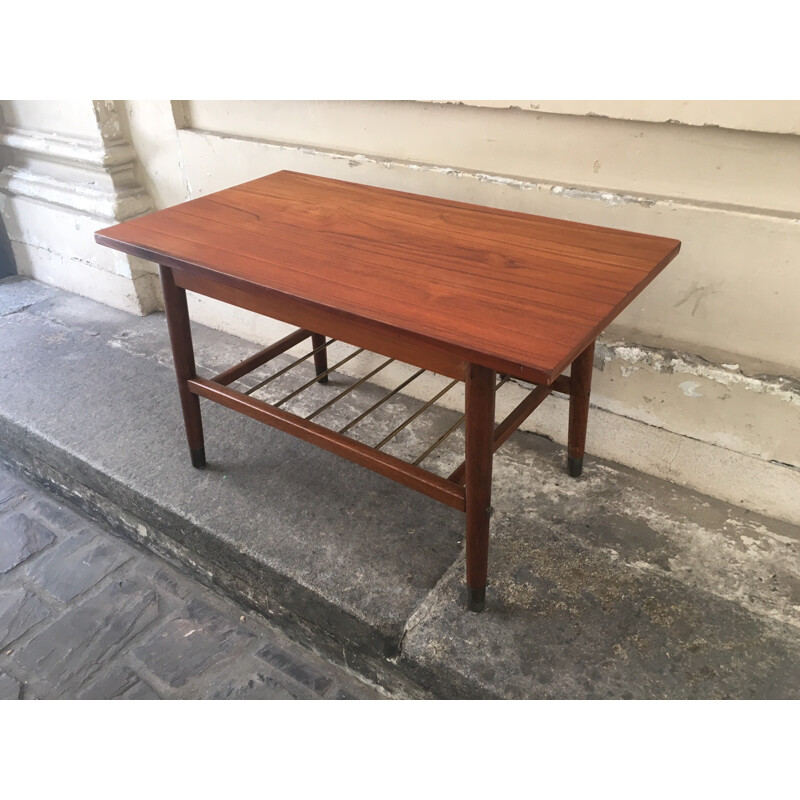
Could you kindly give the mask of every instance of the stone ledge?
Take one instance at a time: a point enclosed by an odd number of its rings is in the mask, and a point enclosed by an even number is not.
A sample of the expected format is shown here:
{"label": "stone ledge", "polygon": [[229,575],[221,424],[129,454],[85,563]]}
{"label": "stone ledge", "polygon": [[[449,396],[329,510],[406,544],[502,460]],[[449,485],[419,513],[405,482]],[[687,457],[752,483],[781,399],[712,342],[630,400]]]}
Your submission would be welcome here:
{"label": "stone ledge", "polygon": [[[798,697],[800,530],[598,459],[590,459],[580,481],[564,475],[562,447],[537,437],[515,434],[496,455],[488,609],[480,616],[463,611],[462,516],[362,469],[220,408],[204,406],[211,469],[200,473],[188,467],[163,317],[136,318],[63,293],[0,319],[0,456],[129,537],[279,623],[296,638],[307,641],[387,688],[402,686],[405,695],[449,697]],[[200,370],[219,370],[255,349],[243,341],[195,325],[196,356]]]}
{"label": "stone ledge", "polygon": [[[266,614],[296,618],[295,625],[318,629],[341,645],[378,659],[396,653],[407,619],[460,552],[462,515],[374,474],[218,406],[206,405],[208,469],[200,473],[189,466],[174,387],[174,376],[165,356],[166,332],[162,317],[132,318],[100,308],[83,299],[62,295],[23,314],[5,318],[3,354],[7,368],[0,395],[0,442],[4,458],[127,535],[169,556]],[[199,329],[196,335],[198,356],[207,363],[214,357],[228,365],[226,348],[246,351],[250,346],[225,335]],[[424,542],[408,531],[431,529]],[[37,385],[59,386],[58,392],[37,392]],[[280,498],[280,503],[264,503],[264,495]],[[361,487],[357,496],[346,490],[354,485]]]}
{"label": "stone ledge", "polygon": [[124,220],[144,213],[153,209],[152,202],[144,189],[136,186],[119,189],[113,188],[108,189],[82,182],[68,181],[14,166],[8,166],[0,172],[0,190],[12,196],[61,206],[112,222]]}

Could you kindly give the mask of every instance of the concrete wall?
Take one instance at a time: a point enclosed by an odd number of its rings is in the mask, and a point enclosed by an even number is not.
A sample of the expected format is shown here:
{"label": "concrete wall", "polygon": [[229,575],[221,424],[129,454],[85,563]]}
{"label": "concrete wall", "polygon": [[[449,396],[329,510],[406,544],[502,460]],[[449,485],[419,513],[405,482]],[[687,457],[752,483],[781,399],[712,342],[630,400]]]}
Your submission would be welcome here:
{"label": "concrete wall", "polygon": [[[800,102],[604,101],[328,102],[137,101],[82,104],[4,103],[6,160],[2,184],[7,195],[5,215],[20,271],[144,314],[159,302],[153,264],[107,265],[108,255],[83,240],[58,272],[30,255],[67,241],[63,203],[17,190],[21,170],[41,183],[44,176],[80,182],[88,173],[65,173],[65,163],[45,162],[41,143],[32,157],[30,141],[41,135],[70,139],[72,150],[88,139],[95,148],[125,148],[124,177],[120,180],[103,164],[107,200],[128,194],[160,208],[284,168],[449,198],[680,238],[683,252],[603,335],[596,362],[588,450],[750,508],[800,523],[800,282],[800,191]],[[195,319],[258,341],[274,339],[283,326],[197,297],[191,305]],[[553,396],[526,425],[563,442],[566,431],[566,402]],[[131,286],[126,296],[116,284],[83,281],[90,268],[124,276]]]}

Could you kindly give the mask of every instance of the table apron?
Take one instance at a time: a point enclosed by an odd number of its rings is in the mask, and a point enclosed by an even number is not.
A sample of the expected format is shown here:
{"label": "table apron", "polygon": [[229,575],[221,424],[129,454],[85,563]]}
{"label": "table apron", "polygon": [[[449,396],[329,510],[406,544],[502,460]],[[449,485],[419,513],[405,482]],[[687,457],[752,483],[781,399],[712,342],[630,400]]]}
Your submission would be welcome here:
{"label": "table apron", "polygon": [[347,318],[334,311],[311,306],[294,298],[241,289],[207,278],[195,275],[183,270],[172,268],[175,284],[180,287],[269,317],[332,337],[348,343],[455,379],[464,380],[466,364],[463,359],[435,345],[417,341],[401,332],[395,332],[372,326],[368,322]]}

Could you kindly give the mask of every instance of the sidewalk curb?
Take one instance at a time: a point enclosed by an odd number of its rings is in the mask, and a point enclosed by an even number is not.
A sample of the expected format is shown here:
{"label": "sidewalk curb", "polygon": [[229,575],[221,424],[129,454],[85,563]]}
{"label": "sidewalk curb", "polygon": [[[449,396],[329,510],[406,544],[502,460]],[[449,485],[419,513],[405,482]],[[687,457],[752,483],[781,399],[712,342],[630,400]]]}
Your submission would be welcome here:
{"label": "sidewalk curb", "polygon": [[[57,496],[113,533],[146,549],[201,583],[259,614],[300,643],[315,648],[333,661],[384,687],[388,692],[412,699],[431,699],[435,697],[480,697],[480,693],[459,691],[442,680],[423,672],[440,691],[435,695],[417,683],[412,665],[397,656],[394,646],[397,637],[388,636],[365,647],[362,631],[345,614],[317,597],[303,598],[301,587],[274,573],[269,576],[270,590],[280,581],[289,600],[302,603],[314,603],[313,616],[318,619],[324,611],[330,624],[325,627],[311,622],[277,601],[273,592],[257,591],[249,578],[265,565],[249,563],[244,553],[214,553],[220,560],[227,556],[238,569],[238,575],[203,553],[190,549],[164,531],[187,530],[213,537],[165,507],[155,508],[149,500],[43,436],[0,414],[0,461]],[[151,514],[141,514],[142,507],[150,505]],[[384,653],[376,652],[376,646],[386,648]]]}

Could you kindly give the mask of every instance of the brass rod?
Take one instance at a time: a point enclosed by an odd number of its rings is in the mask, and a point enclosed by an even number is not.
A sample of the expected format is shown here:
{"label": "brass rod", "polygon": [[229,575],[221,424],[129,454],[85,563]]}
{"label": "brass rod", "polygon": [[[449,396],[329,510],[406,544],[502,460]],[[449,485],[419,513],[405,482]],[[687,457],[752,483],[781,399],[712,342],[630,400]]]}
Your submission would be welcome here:
{"label": "brass rod", "polygon": [[[539,405],[552,392],[552,387],[539,385],[516,406],[508,416],[495,427],[493,449],[495,452]],[[451,474],[447,479],[457,483],[463,484],[465,477],[465,462],[462,462]]]}
{"label": "brass rod", "polygon": [[298,388],[275,403],[271,403],[272,406],[277,408],[281,406],[286,402],[299,394],[339,367],[352,359],[364,351],[364,348],[360,348],[324,371],[315,376],[315,377]]}
{"label": "brass rod", "polygon": [[342,436],[314,422],[309,422],[286,411],[275,408],[260,400],[201,378],[187,380],[190,392],[247,415],[368,468],[462,511],[465,509],[465,489],[441,477],[388,454],[377,452],[367,445],[348,437]]}
{"label": "brass rod", "polygon": [[409,424],[425,411],[448,391],[459,382],[459,379],[454,380],[427,402],[411,416],[389,434],[379,443],[375,447],[375,449],[380,449],[393,438]]}
{"label": "brass rod", "polygon": [[435,449],[445,440],[464,422],[466,415],[462,414],[456,422],[443,434],[421,455],[413,462],[414,465],[418,465]]}
{"label": "brass rod", "polygon": [[[466,414],[462,414],[458,420],[446,431],[421,455],[412,463],[417,466],[442,443],[465,421]],[[504,374],[502,378],[495,388],[495,392],[510,380],[510,376]]]}
{"label": "brass rod", "polygon": [[353,384],[345,390],[327,402],[315,411],[305,417],[306,420],[311,420],[320,413],[328,408],[379,372],[394,361],[394,357],[389,359]]}
{"label": "brass rod", "polygon": [[330,339],[304,356],[291,363],[291,364],[266,378],[255,386],[245,391],[244,394],[250,395],[264,386],[276,378],[292,369],[299,364],[311,357],[318,352],[326,348],[337,340]]}
{"label": "brass rod", "polygon": [[399,392],[427,370],[419,369],[416,373],[402,382],[401,384],[391,391],[361,414],[338,431],[340,433],[344,433],[357,424],[381,405]]}
{"label": "brass rod", "polygon": [[243,377],[292,347],[313,335],[310,331],[299,329],[290,334],[279,341],[265,348],[212,378],[213,382],[227,385]]}

